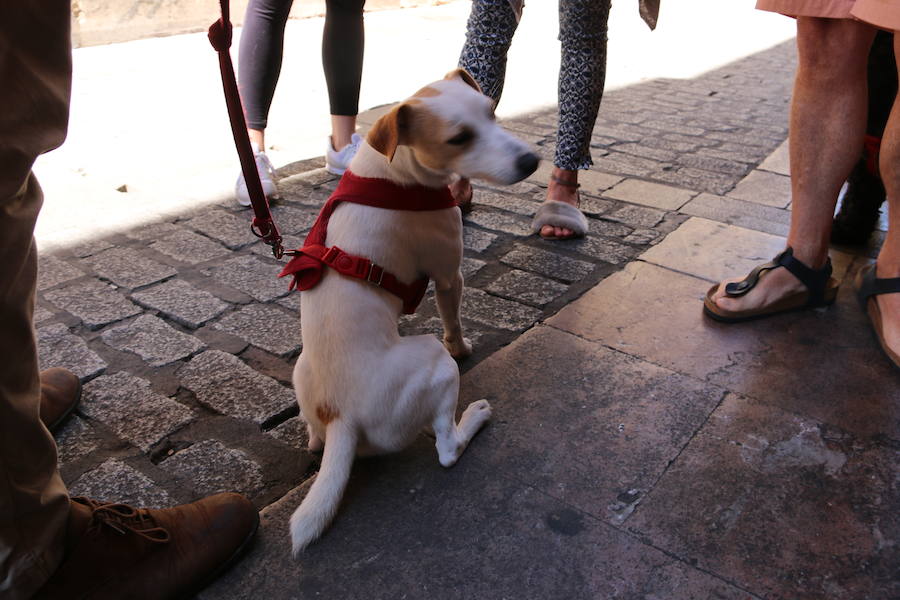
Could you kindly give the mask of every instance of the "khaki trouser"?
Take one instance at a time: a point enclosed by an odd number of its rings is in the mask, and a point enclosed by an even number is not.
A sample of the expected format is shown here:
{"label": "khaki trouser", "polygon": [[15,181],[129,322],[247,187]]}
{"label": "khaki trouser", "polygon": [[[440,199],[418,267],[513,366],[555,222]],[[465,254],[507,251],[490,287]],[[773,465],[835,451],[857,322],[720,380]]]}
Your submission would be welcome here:
{"label": "khaki trouser", "polygon": [[69,512],[68,494],[57,469],[56,445],[39,418],[40,391],[36,347],[32,319],[36,280],[36,251],[32,234],[42,201],[42,192],[30,168],[38,155],[62,144],[66,133],[71,76],[70,0],[4,0],[0,2],[0,598],[12,600],[28,598],[48,579],[61,560],[64,534]]}

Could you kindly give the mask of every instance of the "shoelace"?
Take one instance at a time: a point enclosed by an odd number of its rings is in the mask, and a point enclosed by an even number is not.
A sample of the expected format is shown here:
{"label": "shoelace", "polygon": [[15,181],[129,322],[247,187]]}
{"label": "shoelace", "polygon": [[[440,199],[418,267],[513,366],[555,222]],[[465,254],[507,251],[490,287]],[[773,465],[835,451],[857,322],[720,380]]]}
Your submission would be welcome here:
{"label": "shoelace", "polygon": [[136,509],[126,504],[114,503],[103,503],[84,497],[77,497],[71,499],[89,507],[92,511],[92,521],[90,527],[99,528],[104,525],[123,535],[129,531],[154,543],[168,543],[171,539],[169,532],[164,528],[157,526],[155,522],[146,511]]}

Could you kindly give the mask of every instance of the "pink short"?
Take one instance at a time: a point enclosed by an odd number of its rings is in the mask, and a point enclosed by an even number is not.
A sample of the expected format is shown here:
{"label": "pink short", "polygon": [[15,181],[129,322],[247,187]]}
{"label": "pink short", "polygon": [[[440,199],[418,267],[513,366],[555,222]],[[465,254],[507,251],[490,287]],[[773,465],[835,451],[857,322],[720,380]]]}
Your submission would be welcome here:
{"label": "pink short", "polygon": [[854,18],[864,21],[883,29],[900,31],[900,0],[757,0],[757,9],[781,13],[792,17],[805,16],[845,19]]}

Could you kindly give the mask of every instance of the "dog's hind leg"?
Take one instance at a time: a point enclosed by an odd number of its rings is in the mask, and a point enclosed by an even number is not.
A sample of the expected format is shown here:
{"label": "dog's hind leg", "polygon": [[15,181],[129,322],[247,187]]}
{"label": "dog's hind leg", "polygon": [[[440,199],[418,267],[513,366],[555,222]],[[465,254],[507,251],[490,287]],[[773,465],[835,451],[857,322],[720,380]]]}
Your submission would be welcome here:
{"label": "dog's hind leg", "polygon": [[455,463],[464,451],[473,437],[491,416],[491,408],[487,400],[481,399],[469,405],[463,413],[457,424],[455,420],[459,386],[457,373],[456,377],[449,378],[440,388],[434,390],[438,403],[432,426],[436,440],[436,447],[441,465],[448,468]]}

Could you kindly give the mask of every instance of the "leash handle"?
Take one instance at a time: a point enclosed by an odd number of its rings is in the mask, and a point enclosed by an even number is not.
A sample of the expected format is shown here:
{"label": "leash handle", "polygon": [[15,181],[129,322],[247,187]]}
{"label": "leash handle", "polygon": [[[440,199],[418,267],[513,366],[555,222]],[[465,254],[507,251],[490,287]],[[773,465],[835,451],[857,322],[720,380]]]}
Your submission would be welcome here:
{"label": "leash handle", "polygon": [[272,217],[267,199],[262,188],[247,130],[230,52],[232,40],[232,25],[230,21],[229,0],[220,0],[221,17],[209,27],[208,37],[213,48],[218,54],[219,63],[227,109],[235,144],[254,214],[251,231],[272,247],[272,252],[276,259],[280,259],[284,253],[282,238]]}

